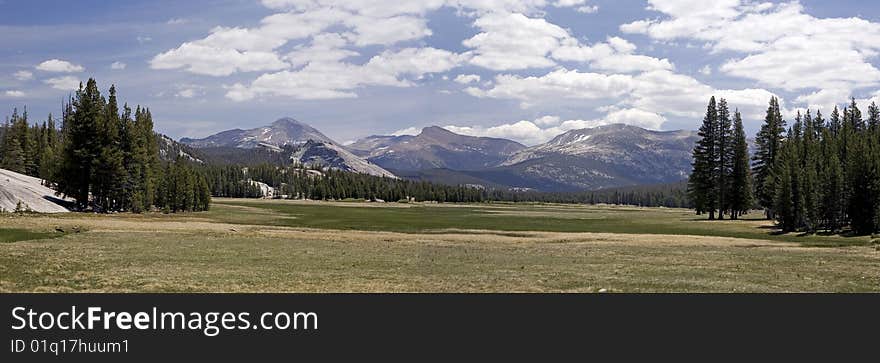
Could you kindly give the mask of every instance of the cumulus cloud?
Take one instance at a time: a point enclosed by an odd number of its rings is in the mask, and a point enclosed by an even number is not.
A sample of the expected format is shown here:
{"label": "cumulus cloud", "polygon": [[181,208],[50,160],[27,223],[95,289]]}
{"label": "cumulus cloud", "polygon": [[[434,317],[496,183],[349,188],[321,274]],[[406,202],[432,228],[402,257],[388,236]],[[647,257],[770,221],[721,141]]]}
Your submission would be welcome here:
{"label": "cumulus cloud", "polygon": [[793,1],[776,4],[737,0],[705,2],[693,0],[650,0],[648,9],[665,14],[665,18],[642,20],[620,26],[625,33],[640,33],[661,41],[684,39],[701,41],[714,52],[732,52],[739,55],[724,63],[718,70],[727,74],[756,81],[762,85],[792,91],[807,91],[797,102],[814,104],[830,94],[840,95],[880,84],[880,71],[870,61],[880,50],[880,24],[859,18],[818,18],[807,13],[801,2]]}
{"label": "cumulus cloud", "polygon": [[609,75],[597,73],[581,72],[575,70],[559,69],[542,76],[535,76],[525,77],[509,74],[503,74],[496,77],[494,86],[488,89],[472,87],[465,90],[470,94],[476,97],[520,100],[525,108],[533,104],[556,100],[606,99],[620,97],[632,91],[635,85],[634,78],[629,75]]}
{"label": "cumulus cloud", "polygon": [[5,97],[14,98],[21,98],[26,96],[26,95],[23,91],[17,90],[8,90],[3,93]]}
{"label": "cumulus cloud", "polygon": [[20,81],[28,81],[33,79],[34,78],[34,74],[30,71],[22,70],[23,71],[18,71],[13,74],[14,78]]}
{"label": "cumulus cloud", "polygon": [[[664,70],[646,72],[635,75],[614,74],[610,75],[573,70],[559,69],[542,76],[523,77],[515,75],[500,75],[495,78],[494,85],[488,88],[469,87],[466,91],[475,97],[519,100],[524,108],[539,107],[550,107],[561,104],[571,105],[588,100],[593,100],[622,106],[619,108],[632,108],[656,114],[695,118],[700,116],[707,100],[713,95],[728,98],[731,104],[742,109],[745,114],[759,118],[768,101],[774,94],[766,90],[760,89],[725,90],[708,86],[691,77]],[[650,126],[654,124],[642,124],[639,126]]]}
{"label": "cumulus cloud", "polygon": [[477,83],[481,81],[481,76],[477,75],[471,75],[473,74],[468,75],[462,74],[463,75],[459,75],[453,80],[457,83],[462,84],[466,84]]}
{"label": "cumulus cloud", "polygon": [[574,119],[570,120],[563,120],[557,116],[544,116],[535,120],[523,120],[486,127],[482,126],[462,126],[450,125],[443,128],[456,133],[472,136],[504,138],[516,141],[530,146],[545,143],[555,137],[568,131],[620,123],[632,125],[650,129],[658,129],[666,119],[654,113],[636,109],[623,109],[621,110],[614,110],[602,118],[591,120]]}
{"label": "cumulus cloud", "polygon": [[560,41],[569,37],[568,31],[541,18],[529,18],[522,14],[491,14],[478,18],[473,24],[483,31],[462,43],[466,46],[474,49],[475,56],[470,61],[475,65],[494,70],[512,70],[532,68],[541,68],[554,66],[555,62],[548,58],[548,54],[560,46]]}
{"label": "cumulus cloud", "polygon": [[464,61],[464,56],[436,48],[407,48],[396,52],[386,51],[372,58],[365,64],[361,65],[339,62],[310,63],[296,71],[284,71],[262,75],[249,86],[238,84],[231,86],[227,93],[227,97],[236,101],[248,100],[260,95],[275,95],[307,100],[324,99],[355,98],[357,94],[353,91],[364,86],[410,87],[413,80],[422,78],[426,74],[444,72],[456,67]]}
{"label": "cumulus cloud", "polygon": [[[181,69],[198,74],[214,76],[226,76],[239,72],[276,71],[298,66],[311,61],[325,60],[328,53],[332,61],[358,54],[352,51],[340,49],[347,44],[362,47],[372,45],[390,45],[405,41],[419,39],[432,34],[426,25],[427,19],[409,14],[405,5],[402,11],[389,2],[387,10],[383,7],[374,8],[365,2],[351,2],[364,7],[345,6],[346,2],[327,2],[329,6],[321,7],[321,2],[301,1],[271,1],[263,3],[274,8],[290,8],[302,12],[282,12],[265,17],[257,28],[233,27],[215,27],[207,37],[196,41],[184,43],[153,58],[150,65],[154,69]],[[287,56],[291,63],[285,62],[276,50],[292,41],[307,39],[313,37],[311,48],[301,48]],[[346,29],[345,33],[329,35],[321,33],[334,26],[340,26]],[[415,6],[414,11],[423,7]]]}
{"label": "cumulus cloud", "polygon": [[401,136],[408,135],[412,136],[417,135],[421,133],[421,129],[416,127],[410,127],[396,131],[390,134],[393,136]]}
{"label": "cumulus cloud", "polygon": [[636,46],[630,42],[620,37],[609,37],[606,42],[589,45],[584,44],[575,38],[566,30],[541,18],[529,18],[522,14],[490,14],[477,19],[474,24],[482,32],[464,41],[463,45],[473,49],[474,55],[470,63],[481,67],[497,71],[503,71],[553,67],[560,61],[589,63],[593,69],[626,73],[661,69],[675,69],[670,60],[635,54]]}
{"label": "cumulus cloud", "polygon": [[111,65],[111,69],[116,70],[122,70],[126,69],[127,65],[127,64],[122,62],[116,61],[118,62],[113,62]]}
{"label": "cumulus cloud", "polygon": [[151,68],[160,70],[177,69],[183,69],[195,74],[214,76],[227,76],[239,72],[270,71],[284,69],[290,66],[281,60],[277,54],[271,52],[249,51],[240,51],[235,49],[212,47],[194,43],[186,43],[177,48],[158,55],[150,62]]}
{"label": "cumulus cloud", "polygon": [[84,67],[72,63],[67,61],[56,59],[51,59],[41,63],[35,67],[38,70],[47,72],[62,73],[75,73],[84,71]]}
{"label": "cumulus cloud", "polygon": [[[549,6],[572,9],[583,12],[595,12],[598,8],[584,0],[437,0],[415,1],[377,0],[364,1],[330,0],[263,0],[261,4],[277,12],[263,18],[256,27],[219,26],[212,29],[205,37],[185,43],[156,55],[150,62],[151,68],[161,70],[179,70],[201,75],[224,77],[239,73],[260,72],[256,79],[227,86],[227,97],[234,100],[247,100],[262,94],[283,96],[300,99],[328,99],[357,97],[358,89],[367,86],[409,87],[426,74],[447,71],[462,65],[472,65],[496,71],[557,67],[560,62],[582,63],[596,70],[625,73],[674,68],[671,62],[635,53],[636,46],[621,38],[614,37],[592,45],[582,43],[566,30],[544,19],[543,9]],[[443,7],[456,8],[460,16],[471,18],[479,33],[462,42],[469,50],[461,54],[419,46],[405,46],[434,34],[428,26],[427,14]],[[455,80],[463,84],[477,83],[482,80],[473,75]],[[372,51],[375,55],[366,63],[352,60]],[[392,53],[400,53],[399,57],[387,58]],[[419,58],[426,55],[434,58]]]}
{"label": "cumulus cloud", "polygon": [[66,91],[73,91],[78,90],[81,82],[77,77],[71,76],[63,76],[61,77],[51,78],[44,81],[44,83],[50,86],[55,89]]}

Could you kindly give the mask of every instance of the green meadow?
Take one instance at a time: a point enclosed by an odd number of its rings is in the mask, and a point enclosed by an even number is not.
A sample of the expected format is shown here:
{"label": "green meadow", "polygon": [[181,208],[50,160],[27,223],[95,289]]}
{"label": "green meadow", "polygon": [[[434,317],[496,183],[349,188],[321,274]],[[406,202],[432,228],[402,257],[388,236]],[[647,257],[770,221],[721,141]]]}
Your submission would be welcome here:
{"label": "green meadow", "polygon": [[880,253],[869,237],[781,234],[757,214],[738,221],[707,221],[688,210],[626,207],[522,204],[481,204],[477,205],[283,201],[216,199],[210,212],[173,215],[153,214],[128,214],[0,215],[0,291],[19,292],[871,292],[880,291]]}

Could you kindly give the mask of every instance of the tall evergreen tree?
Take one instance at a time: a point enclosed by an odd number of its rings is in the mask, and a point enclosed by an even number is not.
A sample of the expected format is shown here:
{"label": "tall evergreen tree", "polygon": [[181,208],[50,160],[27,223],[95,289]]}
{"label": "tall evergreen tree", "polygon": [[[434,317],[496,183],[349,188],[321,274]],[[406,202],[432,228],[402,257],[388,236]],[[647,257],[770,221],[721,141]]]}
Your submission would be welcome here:
{"label": "tall evergreen tree", "polygon": [[779,151],[778,157],[772,170],[772,178],[773,182],[767,184],[773,186],[775,193],[773,200],[773,206],[775,217],[781,229],[786,232],[796,231],[798,227],[798,217],[795,190],[796,190],[795,183],[796,176],[792,173],[798,166],[797,154],[793,143],[785,143]]}
{"label": "tall evergreen tree", "polygon": [[731,181],[735,156],[735,147],[731,116],[727,101],[722,97],[717,104],[717,127],[715,133],[717,159],[716,163],[715,172],[716,191],[718,196],[717,201],[718,218],[723,219],[726,211],[731,210],[730,195]]}
{"label": "tall evergreen tree", "polygon": [[731,178],[730,201],[731,219],[737,219],[751,209],[753,202],[752,185],[750,167],[750,159],[746,134],[744,130],[743,121],[740,113],[737,109],[734,116],[734,125],[733,144],[734,148],[732,173]]}
{"label": "tall evergreen tree", "polygon": [[102,117],[98,119],[98,130],[99,144],[95,162],[93,182],[94,188],[93,192],[96,206],[103,211],[121,210],[123,203],[123,183],[125,179],[124,156],[121,146],[120,123],[119,111],[115,86],[110,87],[108,101],[104,108]]}
{"label": "tall evergreen tree", "polygon": [[880,131],[880,110],[874,101],[868,108],[868,128],[872,134]]}
{"label": "tall evergreen tree", "polygon": [[710,221],[714,219],[718,207],[717,180],[716,164],[718,159],[717,150],[718,110],[714,96],[709,101],[706,114],[699,131],[700,139],[697,143],[693,152],[693,170],[688,183],[689,194],[698,213],[708,213]]}
{"label": "tall evergreen tree", "polygon": [[832,130],[829,128],[824,130],[823,135],[821,164],[821,203],[823,212],[824,228],[832,232],[837,232],[843,227],[845,214],[844,202],[843,199],[845,185],[844,172],[839,157],[836,137],[832,134]]}
{"label": "tall evergreen tree", "polygon": [[755,186],[755,191],[759,204],[765,209],[765,213],[768,218],[773,218],[773,209],[774,205],[773,201],[775,193],[774,182],[772,177],[773,169],[779,154],[780,147],[782,143],[785,126],[785,122],[782,117],[777,97],[772,97],[766,114],[765,121],[760,130],[755,140],[756,146],[756,153],[753,159],[753,171]]}
{"label": "tall evergreen tree", "polygon": [[803,200],[804,204],[803,209],[805,213],[803,219],[806,229],[811,232],[817,231],[821,226],[820,183],[817,166],[819,161],[820,155],[819,140],[816,134],[816,121],[812,118],[810,110],[807,110],[803,119],[803,131],[801,149],[801,181]]}
{"label": "tall evergreen tree", "polygon": [[22,173],[26,173],[25,151],[22,146],[22,139],[26,134],[26,124],[22,130],[21,118],[18,114],[17,109],[14,109],[11,119],[4,128],[5,129],[3,146],[2,159],[0,162],[0,166],[5,169],[15,172]]}
{"label": "tall evergreen tree", "polygon": [[69,117],[65,119],[65,143],[62,155],[61,172],[59,180],[59,191],[75,199],[77,207],[84,210],[90,207],[91,184],[94,180],[94,169],[99,149],[98,126],[103,115],[104,109],[103,101],[94,79],[89,79],[85,87],[81,84],[72,103]]}

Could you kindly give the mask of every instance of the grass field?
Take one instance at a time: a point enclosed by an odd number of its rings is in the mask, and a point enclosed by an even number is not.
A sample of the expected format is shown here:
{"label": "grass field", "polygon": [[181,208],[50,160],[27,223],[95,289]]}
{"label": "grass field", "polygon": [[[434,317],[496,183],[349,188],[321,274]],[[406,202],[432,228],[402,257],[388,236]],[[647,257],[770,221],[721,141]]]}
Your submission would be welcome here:
{"label": "grass field", "polygon": [[101,215],[79,214],[20,216],[0,215],[0,291],[153,292],[597,292],[845,292],[880,291],[880,252],[864,237],[779,235],[767,221],[756,219],[708,222],[686,210],[593,206],[501,204],[490,205],[382,204],[218,199],[210,212],[180,215]]}

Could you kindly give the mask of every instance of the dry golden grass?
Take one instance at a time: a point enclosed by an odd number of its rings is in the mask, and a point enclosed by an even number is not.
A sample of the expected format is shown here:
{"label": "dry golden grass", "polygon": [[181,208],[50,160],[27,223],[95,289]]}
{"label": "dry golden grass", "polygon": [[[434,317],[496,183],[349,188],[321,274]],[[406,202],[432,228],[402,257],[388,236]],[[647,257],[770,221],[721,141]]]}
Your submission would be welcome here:
{"label": "dry golden grass", "polygon": [[[264,209],[257,203],[220,206],[221,214],[161,215],[86,215],[3,217],[3,227],[33,230],[85,230],[53,239],[0,243],[0,292],[77,292],[594,292],[602,289],[619,292],[839,292],[880,291],[880,252],[868,246],[806,247],[800,243],[754,238],[587,232],[518,231],[490,229],[433,229],[418,233],[330,229],[258,224],[268,218],[298,218]],[[590,214],[585,210],[569,211],[565,208],[549,207],[545,210],[525,210],[522,215],[563,213]],[[590,223],[573,220],[565,214],[566,223]],[[230,224],[230,212],[238,222]],[[514,206],[500,206],[504,209],[516,210]]]}

